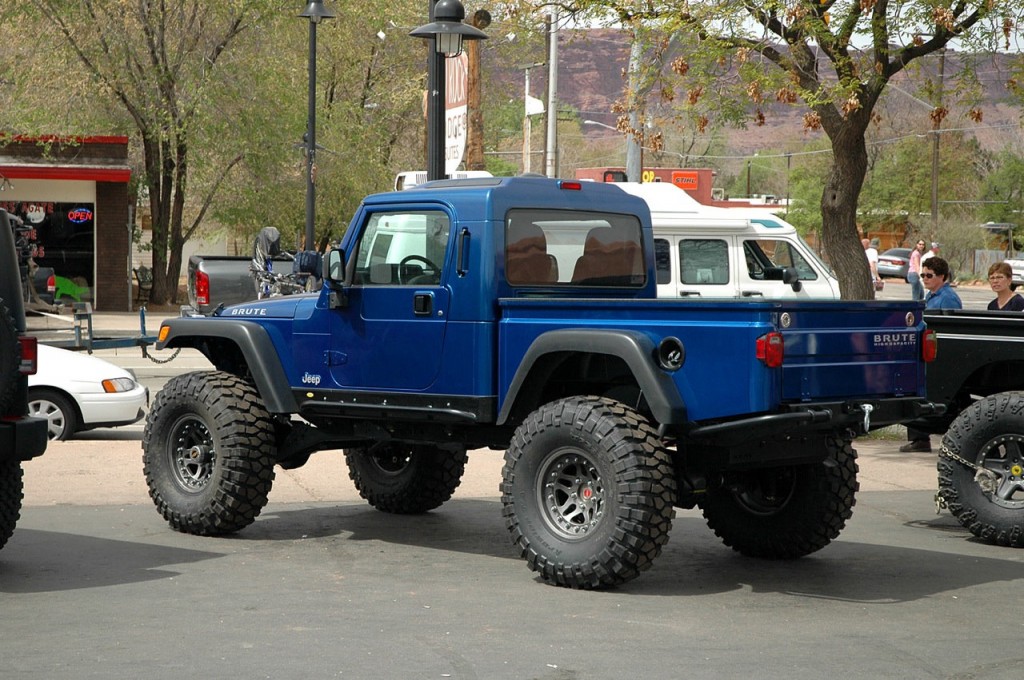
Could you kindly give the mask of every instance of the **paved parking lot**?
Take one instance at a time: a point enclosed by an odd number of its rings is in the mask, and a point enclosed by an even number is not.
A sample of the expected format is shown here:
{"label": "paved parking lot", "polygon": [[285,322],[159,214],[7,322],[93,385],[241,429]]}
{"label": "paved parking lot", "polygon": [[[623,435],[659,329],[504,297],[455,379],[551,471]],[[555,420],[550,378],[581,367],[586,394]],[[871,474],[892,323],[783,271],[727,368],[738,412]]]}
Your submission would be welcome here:
{"label": "paved parking lot", "polygon": [[[547,680],[645,678],[1018,678],[1023,664],[1018,594],[1024,586],[1024,552],[978,543],[947,514],[936,515],[932,501],[935,484],[934,454],[898,454],[899,440],[859,441],[862,490],[848,527],[834,544],[805,559],[786,563],[742,558],[718,542],[696,511],[678,511],[669,543],[651,570],[626,586],[603,592],[576,592],[548,586],[536,579],[510,547],[497,493],[502,453],[473,451],[463,483],[452,500],[434,512],[412,517],[381,514],[358,499],[339,453],[320,452],[304,468],[279,472],[267,507],[255,523],[233,537],[207,538],[175,533],[150,503],[141,470],[140,427],[98,431],[50,447],[46,455],[25,465],[25,505],[16,534],[0,554],[0,627],[4,677],[21,678],[418,678],[541,678]],[[182,358],[169,365],[137,368],[155,384],[202,361]]]}

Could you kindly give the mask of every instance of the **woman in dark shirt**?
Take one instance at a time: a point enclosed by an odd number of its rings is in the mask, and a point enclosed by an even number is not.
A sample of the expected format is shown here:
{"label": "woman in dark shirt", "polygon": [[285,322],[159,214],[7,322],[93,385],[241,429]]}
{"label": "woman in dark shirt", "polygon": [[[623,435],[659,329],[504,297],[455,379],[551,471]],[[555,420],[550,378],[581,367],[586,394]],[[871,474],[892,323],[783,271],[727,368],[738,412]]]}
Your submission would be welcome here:
{"label": "woman in dark shirt", "polygon": [[989,267],[988,278],[990,286],[997,297],[989,303],[988,310],[1005,311],[1024,311],[1024,297],[1016,293],[1011,289],[1012,275],[1012,268],[1006,262],[998,262]]}

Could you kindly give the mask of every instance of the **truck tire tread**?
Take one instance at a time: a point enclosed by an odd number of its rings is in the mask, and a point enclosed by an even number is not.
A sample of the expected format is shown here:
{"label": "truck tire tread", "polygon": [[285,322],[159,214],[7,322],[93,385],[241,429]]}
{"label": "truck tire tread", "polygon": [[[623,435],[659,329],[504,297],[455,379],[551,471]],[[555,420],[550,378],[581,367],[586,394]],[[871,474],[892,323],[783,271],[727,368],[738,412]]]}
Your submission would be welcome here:
{"label": "truck tire tread", "polygon": [[425,445],[405,445],[387,442],[372,452],[364,448],[345,449],[345,455],[350,477],[361,497],[378,510],[396,514],[418,514],[433,510],[449,500],[460,483],[468,459],[465,450],[452,451]]}
{"label": "truck tire tread", "polygon": [[[156,397],[148,415],[143,435],[144,472],[150,495],[158,511],[175,530],[196,535],[222,535],[240,530],[253,522],[266,504],[274,478],[275,435],[272,421],[254,388],[237,376],[225,372],[206,371],[190,373],[172,378]],[[181,447],[175,449],[171,440],[181,427],[190,427],[193,435],[206,431],[212,462],[195,478],[186,478],[177,462],[182,454]]]}
{"label": "truck tire tread", "polygon": [[[649,423],[633,409],[611,399],[582,395],[549,403],[530,414],[515,432],[506,454],[501,487],[503,512],[511,540],[530,569],[551,583],[580,590],[620,585],[648,570],[667,542],[674,513],[676,483],[671,457]],[[570,535],[572,528],[556,529],[544,501],[540,501],[540,485],[552,475],[560,456],[573,456],[586,461],[580,466],[592,480],[602,504],[599,518],[578,539]]]}
{"label": "truck tire tread", "polygon": [[20,517],[21,504],[23,497],[23,471],[18,461],[0,461],[0,549],[4,546],[11,536]]}
{"label": "truck tire tread", "polygon": [[746,556],[770,559],[796,559],[820,550],[838,536],[851,516],[858,488],[856,454],[849,440],[831,437],[827,440],[828,456],[822,463],[772,468],[744,473],[732,481],[729,486],[708,493],[699,501],[706,523],[727,546]]}
{"label": "truck tire tread", "polygon": [[[940,454],[937,463],[939,495],[952,515],[973,535],[989,543],[1007,547],[1024,548],[1024,492],[1018,491],[1010,502],[996,503],[975,481],[975,470]],[[1006,453],[1017,457],[1016,465],[1021,466],[1020,456],[1024,453],[1024,392],[1007,392],[990,396],[976,402],[958,415],[943,438],[942,445],[951,452],[968,460],[976,461],[983,448],[997,444],[998,439],[1016,435],[1015,448]]]}

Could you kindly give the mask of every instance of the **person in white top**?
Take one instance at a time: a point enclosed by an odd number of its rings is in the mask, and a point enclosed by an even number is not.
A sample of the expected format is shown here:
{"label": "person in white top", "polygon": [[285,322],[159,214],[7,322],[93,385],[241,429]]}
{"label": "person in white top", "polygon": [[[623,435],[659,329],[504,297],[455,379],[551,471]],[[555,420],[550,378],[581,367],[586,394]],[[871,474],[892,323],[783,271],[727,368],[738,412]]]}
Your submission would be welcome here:
{"label": "person in white top", "polygon": [[878,252],[879,238],[872,239],[862,239],[862,244],[865,249],[865,254],[868,261],[873,283],[878,290],[878,285],[881,281],[877,268],[878,264]]}
{"label": "person in white top", "polygon": [[924,253],[921,257],[921,262],[922,264],[932,257],[933,257],[939,254],[940,244],[936,242],[932,242],[930,245],[930,250]]}

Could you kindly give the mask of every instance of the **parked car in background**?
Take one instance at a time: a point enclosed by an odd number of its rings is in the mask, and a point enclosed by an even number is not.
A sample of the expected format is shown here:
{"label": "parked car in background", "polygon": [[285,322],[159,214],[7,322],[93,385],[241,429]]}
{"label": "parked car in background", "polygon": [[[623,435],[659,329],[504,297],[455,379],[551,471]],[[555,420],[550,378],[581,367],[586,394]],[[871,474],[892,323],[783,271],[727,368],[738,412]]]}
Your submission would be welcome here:
{"label": "parked car in background", "polygon": [[1010,265],[1012,270],[1012,284],[1017,285],[1024,285],[1024,259],[1006,259],[1006,263]]}
{"label": "parked car in background", "polygon": [[67,440],[77,432],[100,427],[113,427],[131,424],[142,418],[149,399],[148,388],[138,383],[133,373],[96,357],[40,344],[38,350],[40,367],[37,372],[28,378],[29,414],[47,420],[49,440]]}
{"label": "parked car in background", "polygon": [[892,248],[879,255],[878,265],[877,265],[879,277],[893,277],[907,280],[910,257],[913,249],[907,248]]}

